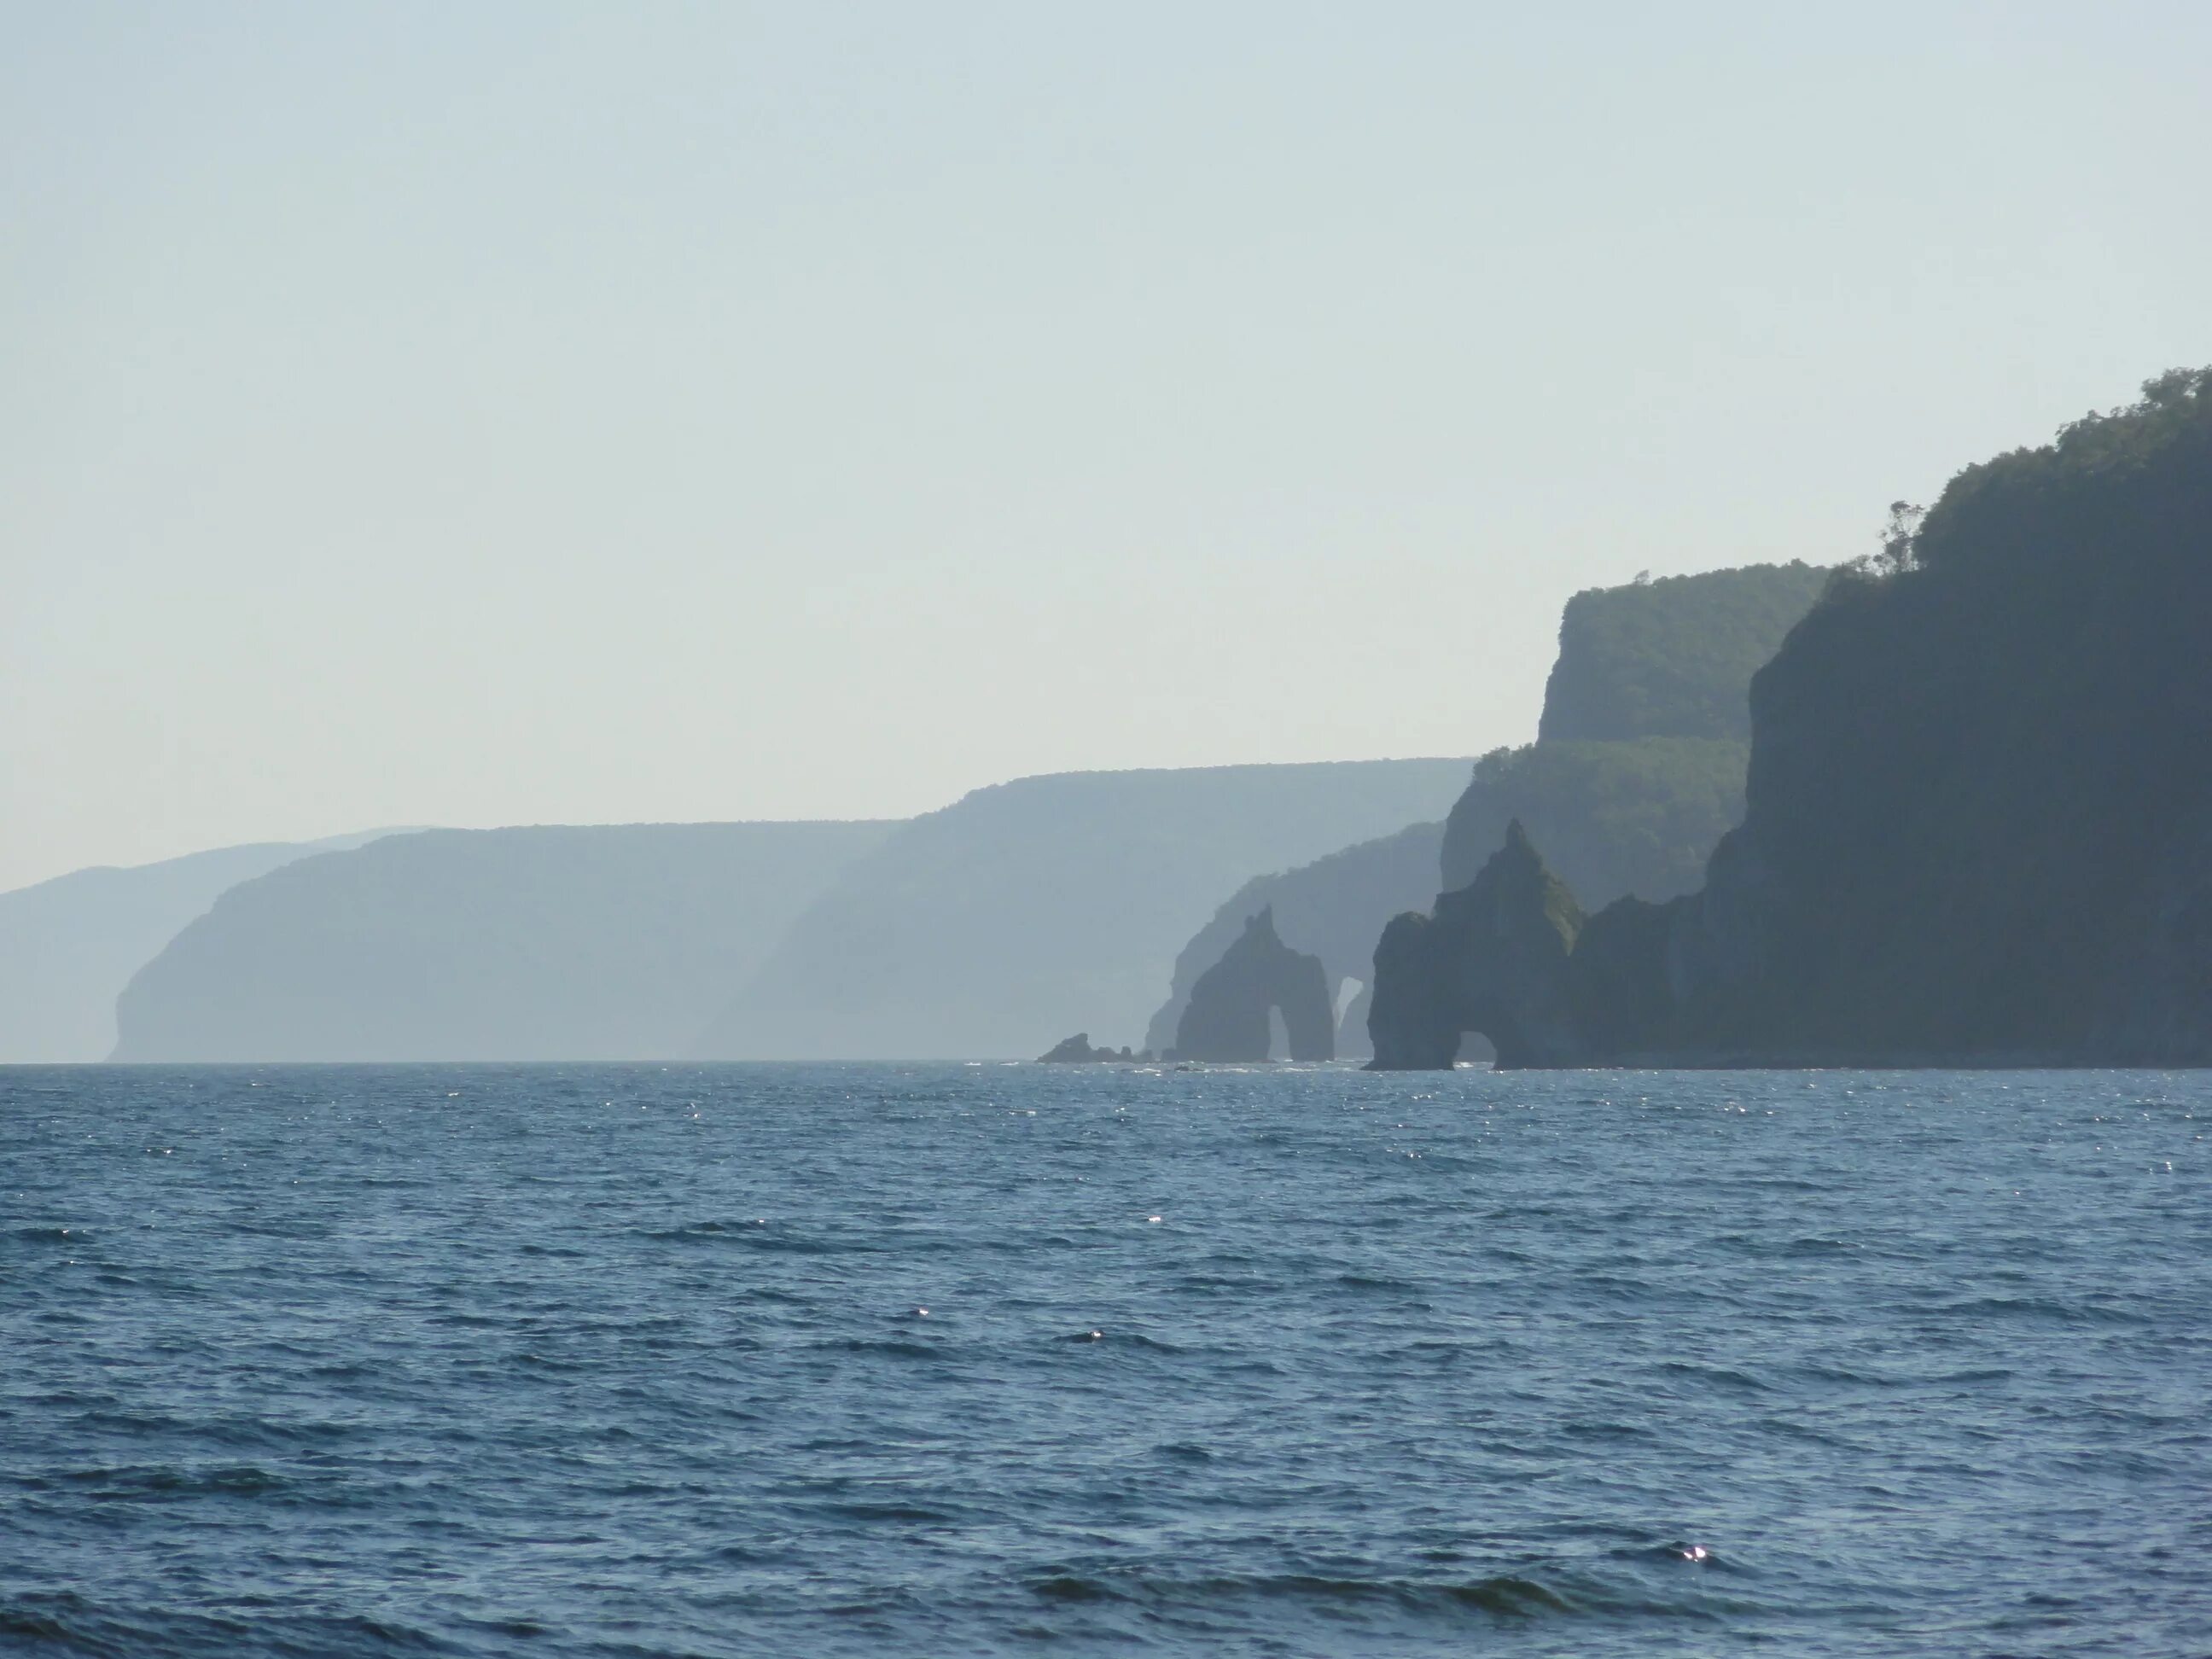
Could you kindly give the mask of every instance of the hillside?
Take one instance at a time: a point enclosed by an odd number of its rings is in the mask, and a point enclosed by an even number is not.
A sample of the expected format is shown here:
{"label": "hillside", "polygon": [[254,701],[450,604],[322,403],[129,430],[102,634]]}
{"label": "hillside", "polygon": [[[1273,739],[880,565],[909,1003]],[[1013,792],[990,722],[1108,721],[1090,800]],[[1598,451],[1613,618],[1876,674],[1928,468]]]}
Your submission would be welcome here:
{"label": "hillside", "polygon": [[1823,568],[1795,562],[1717,570],[1579,592],[1563,609],[1558,657],[1547,679],[1539,741],[1625,741],[1652,737],[1691,737],[1749,741],[1747,690],[1753,674],[1771,658],[1784,637],[1818,599],[1831,573]]}
{"label": "hillside", "polygon": [[496,1060],[665,1058],[676,1054],[767,954],[791,922],[852,861],[881,844],[892,825],[834,823],[568,827],[422,831],[296,861],[231,889],[132,978],[118,1004],[118,1060]]}
{"label": "hillside", "polygon": [[1465,781],[1468,761],[1446,759],[1067,774],[1029,778],[975,792],[949,807],[908,823],[811,908],[747,988],[699,1038],[696,1051],[711,1057],[851,1058],[1027,1057],[1077,1028],[1113,1045],[1139,1042],[1192,924],[1255,870],[1286,867],[1442,812]]}
{"label": "hillside", "polygon": [[105,1060],[116,1045],[115,1001],[134,973],[229,887],[313,854],[356,846],[388,832],[374,831],[313,842],[270,842],[223,848],[137,866],[88,868],[0,895],[0,1064],[92,1062]]}

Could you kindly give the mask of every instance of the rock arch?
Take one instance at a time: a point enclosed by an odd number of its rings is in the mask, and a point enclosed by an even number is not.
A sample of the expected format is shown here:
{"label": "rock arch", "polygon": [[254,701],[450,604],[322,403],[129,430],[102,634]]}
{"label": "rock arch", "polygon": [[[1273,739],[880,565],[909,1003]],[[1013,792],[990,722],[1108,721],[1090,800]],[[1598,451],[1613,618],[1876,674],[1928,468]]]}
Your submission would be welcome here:
{"label": "rock arch", "polygon": [[1327,973],[1320,957],[1293,951],[1277,936],[1271,905],[1248,919],[1243,933],[1194,983],[1177,1028],[1172,1058],[1216,1062],[1254,1062],[1269,1057],[1270,1009],[1280,1012],[1293,1060],[1327,1060],[1334,1057],[1335,1018]]}

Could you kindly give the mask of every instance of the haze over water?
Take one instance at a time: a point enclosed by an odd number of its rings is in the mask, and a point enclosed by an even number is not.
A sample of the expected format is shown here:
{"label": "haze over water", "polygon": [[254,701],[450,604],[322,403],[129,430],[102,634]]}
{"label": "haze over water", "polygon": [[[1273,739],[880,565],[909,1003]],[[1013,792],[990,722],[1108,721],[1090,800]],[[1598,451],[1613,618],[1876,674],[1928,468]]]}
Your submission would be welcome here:
{"label": "haze over water", "polygon": [[1247,1651],[1279,1654],[2199,1653],[2210,1650],[2211,1212],[2203,1200],[2212,1084],[2203,1073],[1359,1073],[1345,1069],[1145,1072],[994,1066],[26,1069],[1,1073],[0,1650],[47,1654],[823,1655]]}

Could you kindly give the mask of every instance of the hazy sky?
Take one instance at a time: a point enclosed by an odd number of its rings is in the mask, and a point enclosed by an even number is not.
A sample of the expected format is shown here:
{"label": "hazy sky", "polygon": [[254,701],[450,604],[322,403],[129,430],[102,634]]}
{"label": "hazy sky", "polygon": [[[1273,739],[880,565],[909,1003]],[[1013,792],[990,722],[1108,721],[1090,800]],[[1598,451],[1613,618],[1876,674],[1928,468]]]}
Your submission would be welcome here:
{"label": "hazy sky", "polygon": [[1082,768],[1472,752],[1531,736],[1560,602],[1580,586],[1749,561],[1865,552],[1893,496],[1929,497],[1960,465],[2120,400],[2162,368],[2212,362],[2212,6],[2172,4],[1744,6],[1201,3],[97,5],[0,7],[0,888],[81,866],[374,825],[908,814],[1011,775]]}

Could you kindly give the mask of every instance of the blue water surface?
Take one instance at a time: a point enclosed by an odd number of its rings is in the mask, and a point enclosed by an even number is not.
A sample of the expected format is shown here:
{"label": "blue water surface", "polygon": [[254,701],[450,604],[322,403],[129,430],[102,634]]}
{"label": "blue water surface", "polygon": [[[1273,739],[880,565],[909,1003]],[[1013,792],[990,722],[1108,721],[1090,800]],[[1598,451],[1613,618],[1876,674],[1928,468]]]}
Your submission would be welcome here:
{"label": "blue water surface", "polygon": [[1888,1654],[2212,1654],[2212,1080],[2163,1073],[1364,1073],[1337,1068],[1181,1071],[991,1066],[0,1070],[0,1650],[35,1654],[542,1656]]}

